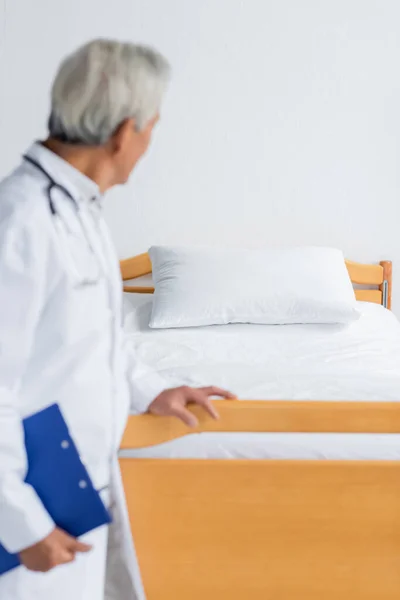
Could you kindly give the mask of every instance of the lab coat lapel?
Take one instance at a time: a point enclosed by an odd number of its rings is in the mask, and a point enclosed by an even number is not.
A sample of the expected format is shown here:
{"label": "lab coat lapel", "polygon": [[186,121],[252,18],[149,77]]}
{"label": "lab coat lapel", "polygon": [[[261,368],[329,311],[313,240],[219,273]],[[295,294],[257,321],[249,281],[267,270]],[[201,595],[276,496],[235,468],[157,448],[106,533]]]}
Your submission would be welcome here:
{"label": "lab coat lapel", "polygon": [[[98,226],[102,241],[102,245],[103,247],[107,265],[107,271],[109,275],[113,293],[113,297],[112,301],[116,316],[119,317],[121,310],[122,284],[118,261],[115,249],[110,237],[109,230],[102,217],[98,222]],[[120,325],[119,321],[118,325]]]}

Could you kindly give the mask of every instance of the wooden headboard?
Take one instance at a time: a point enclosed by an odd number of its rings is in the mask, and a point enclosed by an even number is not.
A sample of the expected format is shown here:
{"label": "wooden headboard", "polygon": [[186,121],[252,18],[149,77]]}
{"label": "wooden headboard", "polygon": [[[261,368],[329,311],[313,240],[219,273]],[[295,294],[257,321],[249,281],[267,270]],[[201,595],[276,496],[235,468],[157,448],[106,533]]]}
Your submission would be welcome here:
{"label": "wooden headboard", "polygon": [[[363,264],[350,261],[345,262],[355,289],[356,300],[376,303],[384,306],[389,309],[391,308],[392,286],[392,261],[383,261],[378,264]],[[151,274],[152,267],[148,252],[128,259],[122,260],[120,264],[123,281],[133,280]],[[140,285],[140,281],[137,285],[124,285],[124,291],[134,293],[154,293],[154,287],[147,285]]]}

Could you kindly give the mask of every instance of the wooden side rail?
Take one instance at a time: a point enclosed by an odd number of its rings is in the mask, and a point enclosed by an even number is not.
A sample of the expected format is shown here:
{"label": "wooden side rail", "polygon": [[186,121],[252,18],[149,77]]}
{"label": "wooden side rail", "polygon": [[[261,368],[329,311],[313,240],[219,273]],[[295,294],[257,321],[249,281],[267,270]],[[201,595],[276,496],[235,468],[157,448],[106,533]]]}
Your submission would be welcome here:
{"label": "wooden side rail", "polygon": [[400,433],[400,402],[341,402],[319,401],[227,401],[222,400],[213,402],[220,415],[219,421],[212,420],[201,408],[194,406],[189,409],[199,418],[199,426],[191,430],[176,418],[140,415],[130,416],[120,449],[136,449],[156,445],[179,438],[191,433],[209,432],[288,433]]}
{"label": "wooden side rail", "polygon": [[126,459],[120,461],[132,528],[147,600],[377,600],[398,600],[400,587],[400,463],[395,461],[377,462],[370,461],[216,460]]}

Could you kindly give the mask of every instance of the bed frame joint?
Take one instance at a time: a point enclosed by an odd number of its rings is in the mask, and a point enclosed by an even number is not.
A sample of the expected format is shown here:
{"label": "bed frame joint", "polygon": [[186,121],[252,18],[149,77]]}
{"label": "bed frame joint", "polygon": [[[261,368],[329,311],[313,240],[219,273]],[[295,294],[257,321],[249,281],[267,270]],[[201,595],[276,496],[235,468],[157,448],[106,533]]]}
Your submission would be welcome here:
{"label": "bed frame joint", "polygon": [[388,308],[388,280],[385,279],[383,282],[382,287],[382,305],[386,308]]}

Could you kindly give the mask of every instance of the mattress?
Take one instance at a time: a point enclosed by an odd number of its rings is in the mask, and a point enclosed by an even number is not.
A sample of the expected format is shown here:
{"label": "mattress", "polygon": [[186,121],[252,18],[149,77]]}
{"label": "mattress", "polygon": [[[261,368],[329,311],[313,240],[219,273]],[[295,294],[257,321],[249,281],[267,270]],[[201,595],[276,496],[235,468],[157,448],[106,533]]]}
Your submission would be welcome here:
{"label": "mattress", "polygon": [[[400,401],[400,323],[391,312],[378,305],[367,303],[359,303],[361,318],[350,326],[316,325],[265,326],[257,325],[233,325],[167,330],[151,330],[148,326],[152,303],[151,295],[126,294],[124,300],[124,326],[129,345],[142,361],[165,378],[167,387],[183,385],[202,386],[211,384],[230,389],[242,400],[260,400]],[[177,458],[313,459],[363,459],[400,460],[400,435],[342,434],[227,434],[205,433],[192,434],[178,440],[157,446],[131,452],[130,456]]]}

